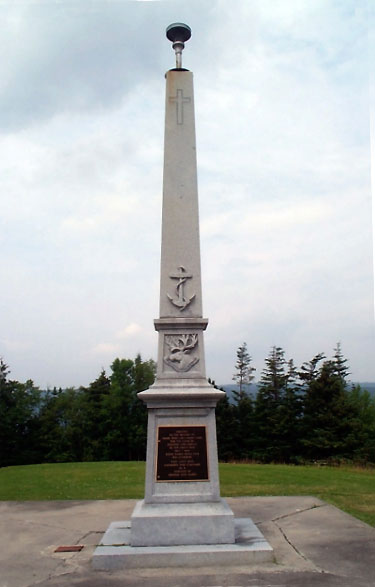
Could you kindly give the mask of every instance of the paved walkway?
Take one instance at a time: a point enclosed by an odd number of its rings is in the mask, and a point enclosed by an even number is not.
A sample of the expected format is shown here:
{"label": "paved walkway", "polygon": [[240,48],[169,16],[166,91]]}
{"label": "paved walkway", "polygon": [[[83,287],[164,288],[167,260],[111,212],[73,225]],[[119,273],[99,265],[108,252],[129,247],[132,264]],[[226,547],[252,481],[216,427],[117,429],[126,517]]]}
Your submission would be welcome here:
{"label": "paved walkway", "polygon": [[[96,545],[111,521],[129,519],[135,504],[135,500],[101,501],[26,502],[0,502],[0,587],[63,587],[67,586],[88,587],[304,587],[375,587],[375,529],[314,497],[246,497],[227,499],[236,517],[251,517],[261,530],[275,551],[275,562],[256,566],[185,569],[148,569],[111,572],[95,571],[91,568],[91,558]],[[55,553],[56,546],[84,544],[83,551],[75,553]]]}

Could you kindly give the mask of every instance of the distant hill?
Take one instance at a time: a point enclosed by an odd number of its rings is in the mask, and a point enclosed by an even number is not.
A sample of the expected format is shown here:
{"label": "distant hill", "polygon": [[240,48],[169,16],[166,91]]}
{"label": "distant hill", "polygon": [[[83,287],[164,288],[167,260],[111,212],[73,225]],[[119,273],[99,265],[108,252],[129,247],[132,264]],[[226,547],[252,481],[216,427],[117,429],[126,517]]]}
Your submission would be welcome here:
{"label": "distant hill", "polygon": [[365,390],[366,390],[373,395],[375,395],[375,382],[360,382],[358,383],[364,391]]}
{"label": "distant hill", "polygon": [[[218,385],[219,388],[224,389],[228,396],[229,401],[232,402],[234,401],[233,391],[239,391],[239,386],[233,383],[234,384],[228,384]],[[375,396],[375,382],[349,382],[349,385],[353,384],[361,386],[362,390],[367,390],[370,394]],[[252,398],[256,398],[258,383],[253,383],[244,387],[247,392]]]}
{"label": "distant hill", "polygon": [[[219,385],[218,387],[224,390],[227,394],[229,402],[233,403],[234,399],[233,391],[235,391],[239,392],[239,386],[233,383],[234,384],[229,384]],[[249,385],[245,385],[244,387],[246,391],[253,399],[256,397],[257,391],[257,383],[253,383]]]}

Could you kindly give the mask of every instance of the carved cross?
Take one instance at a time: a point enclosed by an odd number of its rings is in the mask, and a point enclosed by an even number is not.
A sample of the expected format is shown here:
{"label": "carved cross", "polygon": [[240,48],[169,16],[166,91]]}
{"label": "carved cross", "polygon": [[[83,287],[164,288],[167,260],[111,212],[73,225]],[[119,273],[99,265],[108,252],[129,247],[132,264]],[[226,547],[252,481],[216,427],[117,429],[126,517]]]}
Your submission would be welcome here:
{"label": "carved cross", "polygon": [[190,103],[191,99],[190,97],[184,97],[183,94],[183,89],[177,89],[177,93],[175,97],[169,97],[169,101],[171,102],[175,102],[176,104],[176,112],[177,122],[178,126],[183,124],[183,107],[185,103]]}

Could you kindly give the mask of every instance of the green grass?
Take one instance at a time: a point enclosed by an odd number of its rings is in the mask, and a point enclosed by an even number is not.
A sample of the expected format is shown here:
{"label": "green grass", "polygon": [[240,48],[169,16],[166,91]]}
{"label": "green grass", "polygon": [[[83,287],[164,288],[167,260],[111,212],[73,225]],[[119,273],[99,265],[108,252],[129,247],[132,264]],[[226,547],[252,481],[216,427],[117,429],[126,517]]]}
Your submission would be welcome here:
{"label": "green grass", "polygon": [[[311,495],[322,499],[338,507],[375,527],[375,470],[344,467],[328,467],[242,464],[220,464],[221,494],[228,497],[245,496],[270,496]],[[74,463],[52,464],[10,467],[0,469],[0,500],[81,500],[142,498],[144,494],[144,480],[145,464],[141,462],[101,462],[97,463]]]}
{"label": "green grass", "polygon": [[0,469],[0,500],[72,500],[121,499],[140,498],[144,492],[144,480],[145,462],[86,462],[80,463],[44,464],[38,465],[8,467]]}
{"label": "green grass", "polygon": [[328,467],[308,466],[229,464],[220,464],[220,473],[222,494],[228,497],[246,495],[272,496],[312,495],[338,507],[371,525],[375,526],[375,469],[366,469],[351,467]]}

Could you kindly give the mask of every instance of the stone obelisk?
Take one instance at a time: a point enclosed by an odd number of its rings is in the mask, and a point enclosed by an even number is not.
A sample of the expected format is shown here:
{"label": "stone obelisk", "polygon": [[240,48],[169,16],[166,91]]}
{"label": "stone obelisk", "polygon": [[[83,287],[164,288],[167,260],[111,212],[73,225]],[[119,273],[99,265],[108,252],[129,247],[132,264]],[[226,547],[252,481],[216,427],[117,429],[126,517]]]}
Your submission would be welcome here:
{"label": "stone obelisk", "polygon": [[185,43],[192,33],[187,25],[176,23],[167,27],[167,35],[176,53],[176,67],[166,73],[166,100],[160,304],[160,317],[154,321],[159,335],[159,344],[156,382],[149,389],[138,394],[148,408],[148,429],[145,497],[135,505],[131,520],[111,522],[93,556],[93,565],[96,569],[107,570],[134,567],[160,567],[244,564],[272,560],[272,549],[249,517],[235,520],[230,508],[220,496],[216,437],[215,406],[224,395],[206,382],[203,335],[209,321],[202,316],[202,305],[196,156],[193,82],[192,73],[182,68],[181,55]]}
{"label": "stone obelisk", "polygon": [[166,72],[166,85],[161,265],[160,318],[155,320],[155,327],[159,334],[158,360],[156,381],[150,389],[138,394],[148,407],[148,436],[145,499],[137,504],[131,520],[131,545],[136,546],[234,543],[234,516],[227,503],[220,498],[216,439],[215,406],[225,393],[212,388],[206,381],[203,335],[209,321],[202,316],[202,302],[194,103],[193,74],[181,67],[181,55],[184,44],[190,37],[190,27],[179,23],[168,26],[167,36],[176,52],[176,68]]}

